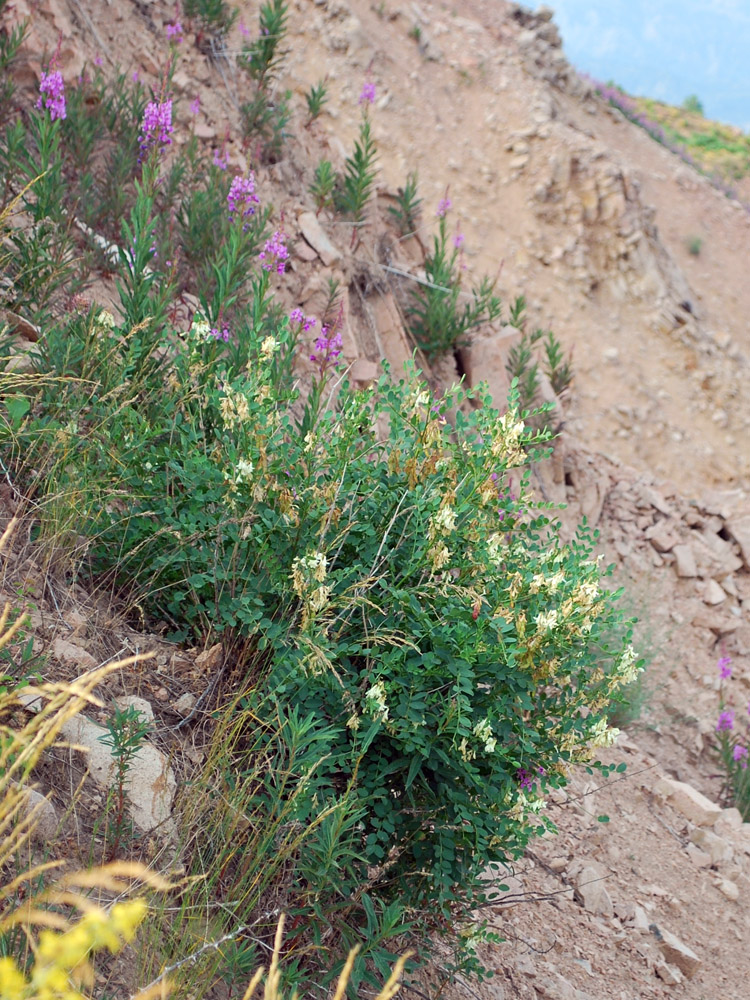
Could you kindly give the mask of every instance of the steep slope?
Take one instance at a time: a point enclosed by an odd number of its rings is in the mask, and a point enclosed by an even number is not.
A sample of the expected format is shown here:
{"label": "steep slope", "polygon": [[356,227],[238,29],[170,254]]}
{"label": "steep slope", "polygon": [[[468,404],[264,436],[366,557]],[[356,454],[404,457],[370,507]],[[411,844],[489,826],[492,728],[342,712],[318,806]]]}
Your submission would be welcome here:
{"label": "steep slope", "polygon": [[[455,12],[438,5],[298,0],[291,7],[288,53],[280,85],[294,91],[296,125],[301,125],[304,90],[327,75],[331,101],[322,119],[307,130],[297,126],[280,163],[262,167],[238,141],[238,81],[231,49],[210,60],[186,35],[174,84],[181,101],[179,128],[220,151],[225,145],[232,167],[257,169],[259,188],[298,243],[284,293],[289,303],[320,311],[329,277],[344,287],[345,354],[365,381],[383,355],[397,366],[413,351],[398,308],[405,284],[386,266],[418,275],[422,257],[415,240],[398,245],[381,212],[410,170],[418,169],[425,206],[422,241],[429,239],[437,202],[449,192],[458,229],[465,234],[468,275],[497,274],[504,299],[527,295],[532,322],[553,328],[573,353],[576,378],[568,413],[564,460],[547,486],[602,530],[604,550],[640,601],[654,632],[650,726],[618,751],[635,776],[600,793],[581,787],[597,806],[553,803],[564,838],[542,843],[521,877],[524,890],[561,893],[553,915],[518,905],[496,921],[508,944],[489,955],[504,979],[485,988],[487,997],[661,996],[672,989],[653,925],[671,930],[700,955],[702,966],[680,994],[695,999],[717,993],[740,1000],[750,971],[726,927],[739,939],[748,901],[746,834],[733,815],[722,814],[715,860],[688,817],[656,801],[656,773],[634,774],[654,765],[717,799],[721,787],[705,749],[711,738],[717,701],[714,661],[724,650],[734,654],[738,678],[747,677],[747,559],[729,522],[743,512],[750,465],[742,434],[750,422],[744,367],[750,354],[750,284],[745,280],[750,226],[747,214],[598,99],[566,66],[552,21],[498,0],[465,0]],[[35,8],[26,50],[25,82],[33,84],[44,52],[53,52],[61,32],[60,60],[66,77],[95,60],[132,67],[157,87],[165,49],[164,26],[175,14],[167,5],[112,6],[99,1],[47,0]],[[360,242],[351,250],[349,226],[323,212],[319,223],[334,247],[314,252],[302,237],[299,217],[313,208],[307,189],[315,163],[324,155],[342,163],[359,126],[358,96],[365,80],[375,83],[374,131],[380,152],[381,185]],[[604,865],[614,886],[602,913],[571,897],[582,859]],[[477,347],[463,362],[471,373],[503,383],[503,357],[496,331],[484,331]],[[739,486],[737,494],[689,503],[710,484]],[[551,925],[558,941],[544,958],[523,959],[524,939],[542,952],[552,943]],[[690,256],[684,240],[695,233],[704,239],[700,257]],[[199,93],[203,110],[194,122],[187,105]],[[444,380],[456,372],[452,357],[437,372]],[[13,17],[31,15],[31,6],[16,0]],[[589,820],[604,811],[613,818],[609,828]],[[243,4],[242,17],[250,24],[257,8]],[[635,906],[647,913],[645,931]]]}

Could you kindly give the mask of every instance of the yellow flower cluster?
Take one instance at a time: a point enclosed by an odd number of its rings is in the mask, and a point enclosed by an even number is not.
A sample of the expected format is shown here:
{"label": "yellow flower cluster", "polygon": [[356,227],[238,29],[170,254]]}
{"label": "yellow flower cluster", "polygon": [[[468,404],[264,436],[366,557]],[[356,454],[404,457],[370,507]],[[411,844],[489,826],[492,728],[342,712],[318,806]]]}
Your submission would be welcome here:
{"label": "yellow flower cluster", "polygon": [[615,743],[620,731],[616,728],[609,728],[606,718],[600,718],[594,727],[589,743],[590,747],[608,747]]}
{"label": "yellow flower cluster", "polygon": [[428,537],[432,543],[428,551],[428,555],[432,564],[433,572],[437,572],[447,564],[451,556],[450,551],[441,537],[452,533],[456,527],[456,516],[455,511],[446,498],[437,512],[429,518]]}
{"label": "yellow flower cluster", "polygon": [[93,984],[93,971],[89,959],[91,953],[105,948],[114,954],[134,938],[136,930],[146,914],[147,906],[143,900],[132,900],[115,904],[107,912],[97,907],[86,913],[79,922],[64,932],[45,930],[41,932],[35,954],[35,960],[28,976],[19,970],[11,957],[0,958],[0,1000],[84,1000],[79,987],[90,988]]}
{"label": "yellow flower cluster", "polygon": [[266,360],[270,359],[277,350],[279,346],[279,342],[272,336],[268,336],[263,341],[260,348],[260,355],[262,359]]}
{"label": "yellow flower cluster", "polygon": [[496,458],[502,458],[508,468],[520,465],[525,462],[525,455],[522,445],[522,439],[526,428],[516,409],[510,409],[501,417],[497,423],[491,446],[491,455]]}
{"label": "yellow flower cluster", "polygon": [[95,322],[95,326],[106,330],[110,330],[114,329],[116,325],[116,321],[113,315],[107,310],[101,309],[97,315]]}
{"label": "yellow flower cluster", "polygon": [[246,396],[242,393],[233,389],[230,385],[225,386],[225,393],[221,400],[220,407],[221,415],[224,422],[228,428],[232,428],[236,425],[248,421],[250,417],[248,402]]}
{"label": "yellow flower cluster", "polygon": [[331,588],[325,584],[327,573],[327,559],[324,553],[317,551],[302,557],[295,557],[292,564],[292,581],[294,589],[300,599],[304,601],[305,608],[303,622],[303,627],[307,622],[311,614],[315,614],[323,609],[330,599]]}
{"label": "yellow flower cluster", "polygon": [[389,716],[389,709],[386,702],[386,693],[384,684],[382,680],[377,680],[365,694],[367,712],[374,718],[384,722],[388,720]]}
{"label": "yellow flower cluster", "polygon": [[483,744],[484,753],[490,754],[494,752],[498,740],[494,737],[492,729],[488,719],[483,719],[474,726],[473,733]]}

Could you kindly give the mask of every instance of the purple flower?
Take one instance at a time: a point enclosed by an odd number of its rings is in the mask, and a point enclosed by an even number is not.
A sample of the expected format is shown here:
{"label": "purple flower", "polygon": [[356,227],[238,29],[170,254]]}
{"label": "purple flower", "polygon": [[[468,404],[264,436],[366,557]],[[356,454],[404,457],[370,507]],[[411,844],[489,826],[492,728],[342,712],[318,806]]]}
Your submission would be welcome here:
{"label": "purple flower", "polygon": [[201,105],[200,98],[197,94],[190,106],[191,114],[196,117],[199,114]]}
{"label": "purple flower", "polygon": [[225,342],[228,342],[230,338],[230,334],[228,326],[224,324],[222,324],[221,328],[217,327],[212,327],[209,334],[217,340],[221,340]]}
{"label": "purple flower", "polygon": [[132,74],[132,82],[137,83],[139,79],[139,72],[135,69]]}
{"label": "purple flower", "polygon": [[438,208],[435,215],[439,218],[444,218],[445,216],[452,206],[451,200],[447,197],[444,197],[439,203]]}
{"label": "purple flower", "polygon": [[255,193],[255,181],[254,174],[251,170],[247,177],[236,175],[233,179],[227,198],[230,221],[234,221],[235,216],[240,212],[243,219],[254,215],[256,210],[255,206],[259,204],[259,199]]}
{"label": "purple flower", "polygon": [[722,656],[718,661],[717,665],[721,678],[724,679],[731,677],[732,673],[732,670],[730,666],[731,662],[731,658],[727,656]]}
{"label": "purple flower", "polygon": [[64,89],[64,83],[61,73],[57,70],[49,72],[43,71],[39,87],[40,95],[36,104],[37,109],[45,109],[49,111],[51,120],[66,119],[66,105]]}
{"label": "purple flower", "polygon": [[317,322],[316,318],[312,316],[305,316],[301,308],[295,308],[290,312],[289,317],[290,322],[293,323],[302,324],[304,332],[307,332],[315,326]]}
{"label": "purple flower", "polygon": [[747,769],[749,752],[747,748],[738,744],[733,747],[732,755],[734,762],[739,763],[742,769]]}
{"label": "purple flower", "polygon": [[456,249],[460,249],[463,247],[465,240],[464,234],[457,232],[453,238],[453,245]]}
{"label": "purple flower", "polygon": [[267,271],[276,270],[278,274],[284,274],[286,267],[286,262],[289,256],[288,250],[284,243],[285,234],[277,230],[273,235],[271,239],[267,240],[263,249],[258,256],[262,263],[262,268]]}
{"label": "purple flower", "polygon": [[139,161],[143,160],[148,153],[154,148],[161,150],[166,146],[171,144],[171,135],[173,131],[172,118],[172,99],[161,102],[149,102],[145,110],[139,138],[140,150]]}
{"label": "purple flower", "polygon": [[248,38],[250,35],[250,30],[246,26],[243,21],[239,21],[238,28],[243,37]]}
{"label": "purple flower", "polygon": [[314,346],[314,352],[310,356],[310,360],[318,365],[321,376],[329,367],[335,367],[342,352],[342,337],[339,331],[328,337],[329,331],[328,326],[323,326]]}
{"label": "purple flower", "polygon": [[228,158],[225,149],[221,151],[217,150],[214,151],[213,160],[213,164],[223,171],[228,170]]}
{"label": "purple flower", "polygon": [[166,27],[166,33],[167,39],[175,44],[179,44],[183,39],[183,29],[181,24],[178,19],[176,22],[168,24]]}
{"label": "purple flower", "polygon": [[519,768],[515,775],[515,778],[518,783],[520,788],[524,791],[533,787],[534,779],[531,773],[523,768]]}
{"label": "purple flower", "polygon": [[100,56],[95,57],[94,62],[95,65],[99,67],[103,66],[103,60],[102,56],[98,55]]}
{"label": "purple flower", "polygon": [[735,711],[731,710],[725,710],[720,713],[716,726],[716,731],[718,732],[732,730],[734,726]]}
{"label": "purple flower", "polygon": [[371,82],[366,82],[363,86],[359,99],[359,104],[374,104],[376,93],[375,85]]}

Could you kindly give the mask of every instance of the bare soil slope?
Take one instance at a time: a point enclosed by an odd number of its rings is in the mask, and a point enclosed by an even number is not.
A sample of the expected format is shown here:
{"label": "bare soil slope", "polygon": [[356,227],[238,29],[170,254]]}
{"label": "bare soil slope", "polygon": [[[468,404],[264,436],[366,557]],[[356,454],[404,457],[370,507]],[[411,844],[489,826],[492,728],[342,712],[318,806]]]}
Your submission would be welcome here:
{"label": "bare soil slope", "polygon": [[[582,773],[566,799],[549,803],[563,835],[540,843],[512,879],[513,900],[488,915],[507,942],[484,953],[499,977],[484,986],[464,982],[440,995],[496,998],[681,997],[746,998],[750,959],[741,948],[750,902],[750,839],[732,811],[710,816],[692,810],[661,778],[678,778],[717,802],[722,787],[709,751],[718,700],[715,662],[722,652],[733,656],[738,699],[750,687],[750,535],[744,529],[750,475],[748,382],[750,215],[602,102],[566,66],[554,23],[501,0],[465,0],[452,5],[366,0],[292,0],[288,52],[280,85],[293,90],[294,131],[281,163],[262,167],[238,141],[239,78],[233,62],[242,40],[238,33],[216,60],[200,53],[187,33],[174,82],[181,105],[177,123],[217,150],[226,141],[232,168],[255,167],[260,189],[299,244],[285,290],[290,303],[315,307],[330,276],[346,287],[345,352],[351,363],[402,362],[414,349],[401,323],[398,286],[384,264],[417,273],[422,259],[416,240],[400,246],[384,228],[381,211],[410,170],[418,170],[425,207],[422,241],[428,241],[438,200],[450,192],[457,229],[465,234],[468,274],[497,274],[504,299],[525,294],[533,323],[553,328],[573,354],[576,376],[556,468],[539,471],[553,498],[570,502],[570,522],[583,513],[602,530],[602,550],[614,561],[643,622],[641,644],[652,656],[645,717],[612,754],[630,765],[627,777],[600,790]],[[32,19],[23,72],[29,87],[61,36],[61,68],[68,79],[94,60],[135,69],[155,86],[165,57],[164,25],[174,18],[174,8],[163,3],[113,4],[99,0],[16,0],[10,17]],[[337,252],[326,264],[299,235],[298,216],[313,207],[307,191],[314,164],[325,155],[340,165],[358,128],[358,95],[366,79],[378,88],[372,122],[380,153],[380,186],[364,237],[350,250],[350,228],[324,212],[319,219]],[[484,331],[481,348],[463,358],[467,371],[503,383],[503,352],[489,350],[498,331]],[[320,122],[303,129],[303,93],[327,75],[331,100]],[[164,697],[166,671],[141,679],[138,692],[168,707],[186,685],[177,681]],[[92,630],[52,614],[44,638],[73,637],[84,646]],[[703,239],[700,256],[690,256],[685,241],[695,234]],[[187,105],[199,93],[203,111],[193,124]],[[241,4],[241,20],[253,24],[257,5]],[[451,357],[438,368],[442,379],[456,374]],[[699,959],[669,944],[669,931]],[[606,898],[588,890],[602,881]]]}

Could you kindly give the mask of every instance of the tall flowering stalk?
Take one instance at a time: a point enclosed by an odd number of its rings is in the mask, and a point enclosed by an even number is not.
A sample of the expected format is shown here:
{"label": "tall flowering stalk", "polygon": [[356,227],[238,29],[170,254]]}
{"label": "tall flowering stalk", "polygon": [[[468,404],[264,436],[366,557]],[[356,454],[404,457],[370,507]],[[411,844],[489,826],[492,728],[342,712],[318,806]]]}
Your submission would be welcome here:
{"label": "tall flowering stalk", "polygon": [[65,119],[67,115],[64,82],[61,74],[58,70],[42,71],[39,88],[40,94],[35,107],[40,110],[44,109],[49,112],[51,120]]}
{"label": "tall flowering stalk", "polygon": [[254,174],[251,170],[247,177],[237,175],[233,178],[227,198],[230,222],[234,222],[238,218],[245,220],[256,214],[256,209],[261,201],[255,192],[255,179]]}
{"label": "tall flowering stalk", "polygon": [[719,712],[715,726],[716,738],[716,750],[722,763],[726,778],[726,790],[730,793],[734,804],[742,814],[745,821],[750,821],[750,772],[747,767],[750,756],[750,733],[745,722],[745,733],[741,732],[736,710],[727,706],[724,696],[724,686],[732,677],[731,658],[724,655],[718,660],[717,667],[721,684],[720,691]]}
{"label": "tall flowering stalk", "polygon": [[148,103],[145,109],[139,137],[140,152],[139,157],[139,163],[144,160],[152,150],[156,149],[159,155],[172,141],[171,136],[173,132],[172,115],[172,100],[168,99],[160,102],[152,101]]}
{"label": "tall flowering stalk", "polygon": [[330,331],[327,326],[323,326],[315,343],[314,350],[309,359],[318,366],[318,373],[321,378],[338,366],[343,347],[342,336],[339,330]]}
{"label": "tall flowering stalk", "polygon": [[270,239],[266,241],[263,249],[258,255],[263,270],[269,272],[274,270],[279,274],[284,274],[286,267],[286,263],[289,257],[289,253],[284,241],[286,237],[282,232],[277,230]]}

